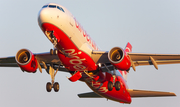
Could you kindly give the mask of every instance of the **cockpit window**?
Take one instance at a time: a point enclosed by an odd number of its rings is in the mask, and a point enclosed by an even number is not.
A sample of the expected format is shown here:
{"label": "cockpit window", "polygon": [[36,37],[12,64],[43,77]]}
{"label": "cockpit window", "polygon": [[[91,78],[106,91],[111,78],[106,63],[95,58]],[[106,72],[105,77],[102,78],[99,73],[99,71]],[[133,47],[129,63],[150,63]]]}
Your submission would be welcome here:
{"label": "cockpit window", "polygon": [[63,8],[55,5],[51,5],[47,6],[49,5],[45,5],[41,8],[48,8],[46,7],[52,8],[56,8],[63,12],[65,12]]}
{"label": "cockpit window", "polygon": [[49,6],[48,5],[45,5],[41,8],[45,8]]}
{"label": "cockpit window", "polygon": [[58,6],[57,7],[58,9],[64,12],[66,11],[62,10],[64,9]]}
{"label": "cockpit window", "polygon": [[49,5],[50,8],[56,8],[56,5]]}

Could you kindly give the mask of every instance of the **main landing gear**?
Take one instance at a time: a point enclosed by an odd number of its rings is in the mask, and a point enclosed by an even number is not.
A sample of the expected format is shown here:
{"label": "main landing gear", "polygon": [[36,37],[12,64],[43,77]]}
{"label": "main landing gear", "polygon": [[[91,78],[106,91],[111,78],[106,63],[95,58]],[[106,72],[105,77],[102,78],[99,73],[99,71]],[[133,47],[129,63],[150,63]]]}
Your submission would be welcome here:
{"label": "main landing gear", "polygon": [[107,85],[109,91],[112,91],[113,89],[114,86],[117,92],[118,91],[119,91],[121,87],[121,85],[120,81],[116,81],[115,83],[115,79],[118,77],[116,77],[116,73],[115,69],[114,69],[112,74],[111,74],[113,78],[113,82],[109,81],[108,83],[108,87]]}
{"label": "main landing gear", "polygon": [[110,80],[108,83],[108,90],[111,91],[112,91],[113,87],[115,87],[116,91],[119,91],[121,87],[119,80],[118,82],[117,80],[113,86],[113,84]]}
{"label": "main landing gear", "polygon": [[60,83],[56,82],[53,84],[49,82],[46,84],[46,88],[47,92],[51,92],[52,88],[54,88],[54,91],[57,92],[59,91],[59,84]]}
{"label": "main landing gear", "polygon": [[58,51],[57,49],[50,49],[50,55],[57,55]]}

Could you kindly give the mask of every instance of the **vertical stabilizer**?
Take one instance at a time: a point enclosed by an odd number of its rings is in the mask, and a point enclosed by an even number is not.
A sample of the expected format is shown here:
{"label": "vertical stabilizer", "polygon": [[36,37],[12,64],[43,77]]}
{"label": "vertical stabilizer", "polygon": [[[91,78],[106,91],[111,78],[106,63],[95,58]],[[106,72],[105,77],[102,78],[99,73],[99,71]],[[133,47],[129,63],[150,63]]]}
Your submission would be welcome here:
{"label": "vertical stabilizer", "polygon": [[[128,53],[128,52],[132,52],[132,45],[128,42],[125,48],[125,52]],[[127,71],[120,71],[121,74],[126,81],[127,81],[127,73],[128,75]]]}
{"label": "vertical stabilizer", "polygon": [[132,45],[128,42],[125,48],[125,52],[132,52]]}

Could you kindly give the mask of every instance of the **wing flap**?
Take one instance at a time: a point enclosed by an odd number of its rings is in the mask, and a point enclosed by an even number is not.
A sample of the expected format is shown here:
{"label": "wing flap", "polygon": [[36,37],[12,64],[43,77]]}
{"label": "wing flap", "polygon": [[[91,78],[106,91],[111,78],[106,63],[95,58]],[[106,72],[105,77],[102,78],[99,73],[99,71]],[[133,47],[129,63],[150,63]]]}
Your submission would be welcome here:
{"label": "wing flap", "polygon": [[[180,60],[156,60],[156,62],[158,65],[169,64],[176,64],[180,63]],[[133,61],[134,65],[137,66],[149,65],[153,65],[152,61],[146,60],[148,61]]]}
{"label": "wing flap", "polygon": [[129,89],[127,90],[132,98],[143,97],[159,97],[172,96],[176,96],[175,93],[171,92],[164,92],[158,91],[154,91],[140,90]]}

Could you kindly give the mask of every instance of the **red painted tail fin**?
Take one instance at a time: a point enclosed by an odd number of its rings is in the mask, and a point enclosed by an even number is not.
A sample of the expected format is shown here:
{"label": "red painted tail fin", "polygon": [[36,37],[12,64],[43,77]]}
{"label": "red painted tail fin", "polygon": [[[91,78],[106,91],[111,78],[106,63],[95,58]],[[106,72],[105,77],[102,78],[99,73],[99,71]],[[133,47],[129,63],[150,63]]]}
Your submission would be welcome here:
{"label": "red painted tail fin", "polygon": [[132,45],[128,42],[125,48],[125,52],[132,52]]}

